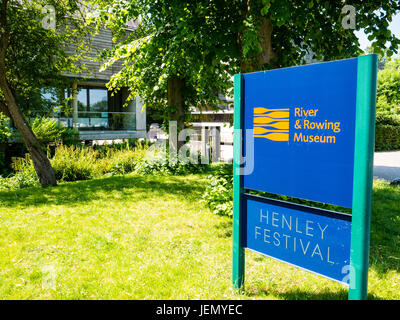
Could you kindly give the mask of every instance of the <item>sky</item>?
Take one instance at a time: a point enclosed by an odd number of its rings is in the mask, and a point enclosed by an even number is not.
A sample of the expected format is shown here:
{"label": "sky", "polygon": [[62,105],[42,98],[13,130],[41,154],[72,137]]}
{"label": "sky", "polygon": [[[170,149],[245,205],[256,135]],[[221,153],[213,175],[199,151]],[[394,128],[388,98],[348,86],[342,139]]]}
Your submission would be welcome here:
{"label": "sky", "polygon": [[[389,25],[389,29],[395,34],[397,38],[400,38],[400,13],[393,17],[392,21]],[[371,41],[368,40],[367,37],[363,31],[362,30],[360,31],[355,31],[355,35],[356,34],[358,38],[362,49],[366,49],[367,47],[371,45]]]}

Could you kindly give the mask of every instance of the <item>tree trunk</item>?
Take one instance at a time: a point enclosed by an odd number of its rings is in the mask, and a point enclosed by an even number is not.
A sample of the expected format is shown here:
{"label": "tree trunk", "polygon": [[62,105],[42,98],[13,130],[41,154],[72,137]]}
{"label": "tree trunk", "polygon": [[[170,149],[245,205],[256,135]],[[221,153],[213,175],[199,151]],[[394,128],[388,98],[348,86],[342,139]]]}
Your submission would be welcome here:
{"label": "tree trunk", "polygon": [[[172,131],[176,131],[174,134],[178,135],[180,131],[184,128],[185,104],[183,92],[184,84],[184,80],[177,76],[171,76],[167,81],[167,87],[168,107],[171,114],[171,119],[177,123],[177,127]],[[170,137],[170,146],[173,152],[178,151],[185,143],[185,141],[180,141],[175,137]]]}
{"label": "tree trunk", "polygon": [[4,74],[0,74],[0,87],[5,99],[5,103],[8,113],[5,113],[13,120],[14,124],[20,133],[31,157],[34,167],[39,179],[40,184],[44,187],[57,185],[55,174],[53,169],[47,156],[26,120],[16,102],[15,98],[10,89]]}
{"label": "tree trunk", "polygon": [[[242,57],[240,64],[240,72],[248,72],[261,71],[266,64],[272,64],[274,58],[278,57],[277,56],[272,47],[272,41],[271,43],[273,27],[269,19],[264,17],[260,22],[259,37],[259,43],[262,49],[261,53],[257,57],[253,57],[253,58],[250,62]],[[243,36],[239,35],[239,40],[238,42],[240,47],[239,49],[242,53],[242,37]]]}
{"label": "tree trunk", "polygon": [[177,76],[173,76],[168,79],[167,84],[168,106],[172,113],[172,119],[176,121],[178,126],[178,130],[184,129],[184,117],[185,113],[184,106],[184,97],[182,92],[184,85],[184,80]]}

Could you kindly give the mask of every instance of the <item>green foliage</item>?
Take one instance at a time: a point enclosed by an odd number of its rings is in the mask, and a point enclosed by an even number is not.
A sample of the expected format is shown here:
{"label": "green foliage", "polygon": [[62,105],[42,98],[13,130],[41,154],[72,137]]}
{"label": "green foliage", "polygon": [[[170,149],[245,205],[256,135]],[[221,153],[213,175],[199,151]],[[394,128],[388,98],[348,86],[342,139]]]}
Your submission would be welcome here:
{"label": "green foliage", "polygon": [[[243,1],[239,0],[211,1],[207,0],[193,1],[169,0],[164,1],[144,0],[94,0],[97,10],[90,13],[90,21],[97,20],[98,28],[105,25],[113,30],[115,39],[118,43],[114,49],[104,51],[100,58],[104,63],[104,69],[119,61],[123,62],[123,69],[112,77],[108,87],[115,89],[128,86],[131,91],[131,98],[139,94],[151,108],[161,114],[161,118],[168,120],[177,110],[166,103],[168,96],[167,83],[170,78],[176,76],[184,81],[183,95],[187,114],[189,106],[218,107],[217,93],[228,97],[232,95],[232,75],[240,71],[255,71],[263,69],[285,67],[305,63],[305,57],[312,53],[312,58],[326,61],[357,56],[362,53],[356,36],[352,30],[345,30],[340,23],[344,17],[341,11],[345,3],[341,0],[329,1],[324,0],[288,1],[258,0]],[[387,57],[396,52],[400,41],[388,28],[393,15],[400,9],[399,0],[369,0],[359,4],[355,4],[357,29],[364,29],[372,43],[372,50],[377,53],[386,51]],[[126,25],[127,21],[134,21],[137,27],[126,36]],[[270,22],[273,34],[269,38],[267,27]],[[381,14],[375,14],[378,10]]]}
{"label": "green foliage", "polygon": [[396,126],[400,126],[400,115],[394,114],[390,112],[385,111],[377,110],[376,117],[376,125],[385,125]]}
{"label": "green foliage", "polygon": [[[66,72],[75,72],[81,69],[76,62],[86,53],[89,47],[86,37],[88,31],[81,19],[70,19],[73,15],[79,13],[81,0],[58,1],[38,0],[33,1],[27,0],[9,0],[7,7],[7,32],[10,39],[5,57],[7,81],[15,94],[20,108],[25,112],[29,109],[45,106],[45,101],[40,94],[40,89],[49,86],[59,87],[69,80],[62,75]],[[41,10],[46,5],[53,5],[56,15],[56,30],[43,28],[42,20],[46,18],[47,13]],[[75,50],[66,50],[66,42]]]}
{"label": "green foliage", "polygon": [[[167,84],[171,78],[176,77],[183,80],[184,110],[187,114],[189,106],[201,104],[216,109],[221,101],[215,93],[226,93],[231,86],[230,75],[238,69],[232,60],[236,53],[230,46],[230,40],[235,37],[236,27],[231,30],[224,27],[228,24],[232,26],[232,15],[239,15],[235,10],[236,4],[224,1],[193,1],[189,2],[177,0],[160,1],[146,0],[137,0],[133,1],[117,0],[110,1],[96,0],[98,11],[91,13],[93,18],[97,15],[98,27],[106,26],[114,30],[114,37],[119,40],[114,49],[103,52],[100,58],[104,63],[104,69],[119,60],[123,62],[123,69],[112,77],[108,87],[113,88],[129,87],[132,97],[139,95],[153,110],[157,110],[163,120],[169,120],[173,114],[177,113],[176,107],[167,105]],[[137,29],[132,29],[126,37],[126,21],[139,21]]]}
{"label": "green foliage", "polygon": [[169,147],[163,148],[159,148],[154,145],[152,146],[156,148],[149,149],[145,156],[141,161],[137,163],[135,172],[142,174],[157,174],[178,175],[182,175],[194,173],[200,173],[206,171],[209,165],[201,164],[200,156],[196,157],[192,157],[193,163],[187,159],[185,159],[178,155],[176,158],[169,158]]}
{"label": "green foliage", "polygon": [[67,146],[74,145],[78,145],[80,141],[79,140],[79,133],[78,129],[74,128],[64,128],[63,132],[62,130],[61,139],[62,143]]}
{"label": "green foliage", "polygon": [[4,189],[9,190],[14,190],[29,187],[35,186],[39,186],[39,181],[35,172],[31,159],[27,155],[26,158],[14,158],[13,160],[12,167],[15,172],[13,176],[6,178],[0,177],[0,190]]}
{"label": "green foliage", "polygon": [[57,181],[67,181],[88,180],[92,178],[96,175],[97,161],[97,152],[90,148],[71,146],[65,146],[61,145],[56,148],[54,157],[50,161],[55,173]]}
{"label": "green foliage", "polygon": [[233,214],[233,167],[229,164],[225,164],[221,163],[216,165],[213,169],[212,174],[208,176],[209,182],[203,195],[202,200],[215,214],[221,215],[232,216]]}
{"label": "green foliage", "polygon": [[376,125],[375,136],[375,151],[385,151],[400,150],[400,126],[382,125]]}
{"label": "green foliage", "polygon": [[[107,146],[101,146],[96,148],[77,145],[68,146],[61,144],[56,146],[54,154],[50,161],[58,181],[69,181],[88,180],[105,176],[121,175],[133,172],[143,175],[183,175],[195,173],[201,173],[208,170],[208,166],[199,162],[196,164],[181,160],[175,162],[171,162],[168,157],[165,157],[165,152],[150,150],[150,144],[138,141],[134,142]],[[27,154],[26,158],[17,158],[13,159],[12,168],[16,171],[14,175],[7,178],[0,178],[0,188],[7,189],[17,189],[29,186],[37,185],[38,182],[31,159]]]}
{"label": "green foliage", "polygon": [[8,118],[2,113],[0,111],[0,143],[4,143],[8,142],[12,134],[12,130],[10,127],[10,122]]}
{"label": "green foliage", "polygon": [[[55,120],[50,118],[44,117],[39,117],[29,120],[32,131],[43,146],[44,147],[49,144],[54,143],[61,143],[68,146],[71,145],[77,145],[79,142],[79,131],[75,128],[68,128],[61,125]],[[17,140],[21,139],[20,135],[18,131],[14,132],[14,136]]]}
{"label": "green foliage", "polygon": [[391,59],[389,58],[385,58],[385,69],[378,72],[377,87],[376,121],[375,140],[375,151],[381,151],[400,150],[400,58]]}
{"label": "green foliage", "polygon": [[377,95],[378,99],[377,108],[389,110],[400,115],[400,58],[392,60],[387,63],[384,70],[380,70],[378,74],[377,85]]}
{"label": "green foliage", "polygon": [[49,118],[43,117],[39,117],[31,120],[31,128],[35,135],[42,144],[45,145],[52,142],[56,142],[60,140],[67,128],[61,126],[57,124],[57,121]]}
{"label": "green foliage", "polygon": [[388,111],[377,110],[376,120],[375,139],[375,151],[383,151],[400,150],[400,115],[394,114]]}

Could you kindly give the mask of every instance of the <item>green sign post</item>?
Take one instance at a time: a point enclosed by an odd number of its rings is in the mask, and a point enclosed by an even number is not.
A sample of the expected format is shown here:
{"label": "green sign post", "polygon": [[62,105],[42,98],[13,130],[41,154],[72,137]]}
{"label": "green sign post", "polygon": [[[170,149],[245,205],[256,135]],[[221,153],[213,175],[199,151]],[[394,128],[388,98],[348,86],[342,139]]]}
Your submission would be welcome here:
{"label": "green sign post", "polygon": [[[274,70],[275,74],[268,77],[269,71],[265,72],[255,81],[246,74],[235,74],[234,79],[234,142],[233,165],[233,277],[233,287],[241,292],[244,288],[245,278],[245,251],[246,247],[280,260],[349,285],[349,299],[356,300],[367,299],[369,245],[371,216],[371,207],[373,172],[373,162],[375,123],[376,84],[377,70],[377,55],[366,55],[358,58],[338,61],[335,65],[323,64],[290,68],[291,75],[286,70],[277,75],[278,70]],[[319,212],[316,208],[316,220],[306,220],[309,226],[318,221],[322,232],[321,237],[322,242],[316,245],[310,260],[302,255],[299,251],[295,252],[285,260],[288,250],[281,255],[278,248],[271,245],[264,236],[264,243],[254,241],[261,241],[260,226],[255,226],[256,232],[249,235],[255,223],[259,223],[265,217],[265,213],[258,216],[254,214],[254,205],[258,200],[252,199],[252,216],[248,215],[248,196],[245,192],[248,187],[244,181],[244,177],[241,171],[243,166],[241,162],[245,152],[244,148],[247,143],[245,130],[254,123],[254,128],[259,127],[259,119],[264,122],[263,127],[268,129],[256,129],[260,132],[266,132],[254,150],[255,158],[260,159],[258,152],[265,152],[265,148],[272,148],[270,153],[261,156],[262,159],[254,164],[257,173],[257,166],[263,166],[274,157],[278,165],[281,159],[288,159],[287,155],[281,152],[294,146],[299,156],[295,161],[301,161],[301,145],[295,141],[296,133],[292,119],[296,120],[298,124],[302,121],[294,111],[294,107],[298,108],[304,106],[304,111],[308,105],[303,103],[308,99],[312,101],[314,109],[320,108],[318,112],[334,118],[338,117],[343,126],[343,130],[340,134],[348,134],[348,138],[340,140],[340,135],[334,136],[331,141],[337,144],[330,148],[340,147],[339,143],[343,143],[343,147],[354,142],[354,146],[346,156],[352,158],[344,164],[352,163],[346,170],[350,167],[352,174],[349,178],[345,177],[345,183],[352,183],[352,191],[350,184],[349,192],[345,194],[338,193],[338,200],[352,198],[351,207],[352,211],[350,222],[340,222],[350,218],[342,218],[334,212]],[[330,235],[341,237],[340,232],[346,232],[344,239],[350,237],[348,248],[346,243],[338,244],[339,251],[346,247],[350,262],[346,262],[342,270],[347,281],[338,278],[337,271],[332,271],[335,263],[341,268],[341,264],[332,261],[332,242],[328,242],[328,260],[313,269],[313,262],[322,263],[314,257],[319,256],[323,261],[319,247],[326,244],[328,233],[322,233],[326,229],[335,231]],[[315,86],[315,76],[318,72],[326,77],[329,81],[336,76],[337,82],[329,82],[330,88],[325,88],[322,82],[321,89],[308,92],[300,92],[289,86],[294,83],[293,79],[301,83],[302,88],[306,88],[307,80]],[[339,116],[329,112],[339,104],[332,104],[332,97],[331,92],[340,92],[339,89],[345,92],[350,92],[348,96],[353,97],[345,108],[345,114]],[[256,108],[268,111],[260,117],[254,113],[254,121],[246,118],[250,113],[248,108]],[[255,173],[255,177],[245,178],[251,182],[263,181],[266,190],[258,189],[266,192],[271,180],[260,177]],[[282,211],[288,218],[291,214],[294,220],[297,215],[288,209],[288,204],[282,204]],[[327,215],[334,222],[321,229],[322,222],[327,221]],[[342,81],[346,76],[351,77],[348,83],[352,86],[350,90]],[[283,91],[269,89],[271,85],[276,85],[278,79],[282,81],[282,85],[278,84],[277,88]],[[278,123],[282,129],[276,130],[271,130],[267,127]],[[299,215],[305,210],[314,214],[313,208],[299,208]],[[297,179],[289,181],[299,189],[303,187],[302,183],[296,184]],[[310,144],[304,144],[304,148],[312,152]],[[336,65],[346,72],[343,76],[337,69]],[[304,98],[296,103],[297,96],[301,96],[302,93]],[[281,119],[273,120],[273,116],[282,115]],[[307,199],[312,200],[313,189],[309,188],[311,196]],[[346,234],[350,229],[346,228],[350,224],[351,228],[351,235]],[[303,75],[304,79],[297,80],[297,75]],[[276,229],[275,235],[281,235],[280,231]],[[332,83],[337,83],[338,88],[332,87]],[[286,82],[286,74],[292,77]],[[280,152],[273,152],[274,148],[279,148]],[[279,208],[280,204],[276,202],[274,208]],[[325,266],[331,270],[324,273]],[[285,235],[287,244],[290,235]],[[263,252],[262,244],[268,248]],[[276,185],[281,188],[280,179]],[[272,205],[264,201],[264,206]],[[268,136],[269,132],[278,132],[278,134],[274,133]],[[321,198],[321,193],[314,193]],[[250,87],[252,83],[258,88]],[[257,248],[249,247],[256,244]],[[293,91],[287,94],[285,90]],[[343,261],[349,261],[344,256]],[[292,188],[290,192],[297,192]],[[332,71],[332,77],[328,73]],[[278,218],[278,214],[272,217]],[[250,223],[247,219],[253,219]],[[316,100],[315,94],[319,95]],[[323,147],[324,153],[327,148]],[[274,169],[279,171],[279,167]],[[282,219],[282,229],[284,224]]]}
{"label": "green sign post", "polygon": [[233,287],[238,290],[242,290],[244,286],[245,268],[245,254],[243,244],[242,208],[241,201],[242,203],[243,185],[242,176],[240,173],[240,164],[242,153],[242,112],[242,78],[241,74],[236,74],[234,77],[234,125],[233,158]]}
{"label": "green sign post", "polygon": [[349,299],[356,300],[367,299],[368,266],[370,237],[371,209],[372,197],[373,165],[373,161],[375,130],[376,79],[377,79],[377,55],[359,56],[358,61],[356,112],[355,148],[354,157],[353,199],[352,218],[351,245],[351,255],[349,291]]}

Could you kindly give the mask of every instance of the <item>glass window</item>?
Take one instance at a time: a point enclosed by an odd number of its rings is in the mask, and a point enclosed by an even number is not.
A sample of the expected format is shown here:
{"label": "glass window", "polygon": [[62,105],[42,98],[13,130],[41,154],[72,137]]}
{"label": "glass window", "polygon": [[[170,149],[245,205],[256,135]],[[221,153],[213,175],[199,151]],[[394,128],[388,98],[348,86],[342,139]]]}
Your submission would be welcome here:
{"label": "glass window", "polygon": [[109,128],[110,124],[109,122],[108,103],[108,92],[106,88],[80,87],[79,86],[77,95],[78,113],[78,121],[77,126],[81,129],[85,130],[102,129]]}
{"label": "glass window", "polygon": [[89,89],[83,88],[79,88],[77,96],[78,106],[78,112],[87,111],[88,102],[87,99],[87,90]]}
{"label": "glass window", "polygon": [[108,110],[108,97],[107,90],[105,89],[90,89],[89,94],[90,107],[90,111],[103,112],[107,112]]}
{"label": "glass window", "polygon": [[90,123],[92,128],[98,128],[103,129],[109,127],[108,112],[108,96],[107,89],[94,88],[90,88],[89,91],[90,113],[90,118],[91,116]]}

